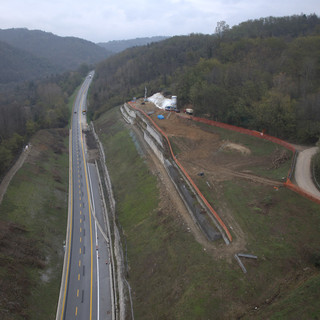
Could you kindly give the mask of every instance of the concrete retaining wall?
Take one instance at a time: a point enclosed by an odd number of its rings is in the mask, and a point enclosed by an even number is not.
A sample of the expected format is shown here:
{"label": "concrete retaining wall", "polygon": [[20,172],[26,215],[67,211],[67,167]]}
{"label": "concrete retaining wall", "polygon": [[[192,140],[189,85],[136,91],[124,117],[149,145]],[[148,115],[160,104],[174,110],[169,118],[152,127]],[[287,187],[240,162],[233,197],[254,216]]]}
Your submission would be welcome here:
{"label": "concrete retaining wall", "polygon": [[157,142],[161,147],[162,148],[163,148],[163,144],[161,135],[156,132],[149,124],[147,124],[147,128],[146,129]]}
{"label": "concrete retaining wall", "polygon": [[[138,110],[134,109],[131,111],[136,112],[136,119],[134,123],[143,133],[144,139],[159,159],[163,164],[176,189],[180,195],[196,225],[200,228],[209,241],[213,241],[222,237],[228,245],[230,242],[227,236],[225,236],[224,232],[217,221],[213,218],[211,213],[213,209],[209,208],[198,196],[199,190],[195,191],[192,184],[189,183],[189,179],[185,177],[184,173],[180,171],[180,167],[175,165],[176,158],[171,163],[171,155],[169,151],[165,151],[166,149],[171,150],[171,146],[165,146],[165,142],[169,144],[169,140],[164,142],[163,134],[153,125],[153,121]],[[215,229],[207,219],[212,219],[217,229]],[[208,216],[202,214],[207,211]],[[198,200],[194,202],[194,198]]]}
{"label": "concrete retaining wall", "polygon": [[161,162],[164,163],[164,157],[162,152],[158,147],[156,143],[154,143],[154,140],[150,138],[150,137],[146,131],[144,133],[144,138],[145,140],[156,155]]}
{"label": "concrete retaining wall", "polygon": [[120,109],[121,112],[124,119],[128,124],[132,124],[134,123],[134,119],[135,117],[130,116],[130,114],[125,110],[129,109],[124,106],[123,105]]}
{"label": "concrete retaining wall", "polygon": [[134,110],[130,109],[127,104],[123,104],[125,105],[123,106],[125,110],[129,116],[135,119],[136,118],[136,114]]}

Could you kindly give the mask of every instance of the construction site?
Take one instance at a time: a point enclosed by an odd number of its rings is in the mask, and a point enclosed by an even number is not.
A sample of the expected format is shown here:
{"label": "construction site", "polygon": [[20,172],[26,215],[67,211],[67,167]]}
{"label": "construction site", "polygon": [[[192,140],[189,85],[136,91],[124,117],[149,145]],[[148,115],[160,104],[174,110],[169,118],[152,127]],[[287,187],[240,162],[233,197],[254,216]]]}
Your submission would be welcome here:
{"label": "construction site", "polygon": [[[238,244],[243,243],[242,232],[226,209],[222,210],[214,201],[210,204],[202,193],[206,194],[212,199],[218,199],[222,183],[231,180],[246,180],[250,182],[267,186],[273,190],[278,191],[286,181],[293,155],[290,151],[280,146],[276,146],[268,141],[262,141],[262,151],[252,147],[256,138],[241,135],[237,139],[231,132],[230,136],[217,128],[195,122],[189,115],[173,111],[166,106],[164,110],[158,107],[153,103],[140,99],[129,105],[125,105],[121,110],[125,119],[139,128],[144,138],[165,168],[180,196],[183,200],[193,220],[202,232],[209,243],[222,237],[228,245],[233,241]],[[199,204],[195,205],[194,197],[198,200]],[[231,233],[235,236],[233,240]]]}

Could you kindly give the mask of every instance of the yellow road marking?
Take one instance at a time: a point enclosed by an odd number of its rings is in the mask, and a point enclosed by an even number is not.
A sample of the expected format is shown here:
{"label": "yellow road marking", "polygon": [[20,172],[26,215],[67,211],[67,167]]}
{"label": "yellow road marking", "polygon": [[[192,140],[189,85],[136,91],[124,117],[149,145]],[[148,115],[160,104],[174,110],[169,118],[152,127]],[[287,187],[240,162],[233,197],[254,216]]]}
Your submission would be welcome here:
{"label": "yellow road marking", "polygon": [[[71,243],[72,230],[73,210],[73,179],[72,168],[70,171],[71,190],[70,191],[70,205],[71,209],[70,214],[70,227],[69,232],[68,251],[68,258],[66,274],[65,281],[64,290],[64,294],[62,307],[61,316],[61,320],[63,319],[65,306],[66,300],[66,295],[68,284],[69,269],[70,263]],[[71,168],[72,166],[73,159],[72,156],[72,149],[71,151],[71,152],[69,164],[69,167],[71,162]],[[71,142],[70,140],[71,146],[68,147],[72,148],[72,122],[71,125]]]}
{"label": "yellow road marking", "polygon": [[82,241],[82,237],[80,237],[80,244]]}
{"label": "yellow road marking", "polygon": [[78,312],[78,307],[76,307],[75,314],[76,317]]}
{"label": "yellow road marking", "polygon": [[79,260],[79,268],[81,265],[81,260]]}
{"label": "yellow road marking", "polygon": [[85,174],[87,192],[88,202],[89,218],[90,230],[90,234],[91,254],[91,271],[90,290],[90,320],[92,320],[92,300],[93,296],[92,292],[93,288],[92,289],[93,283],[93,245],[92,230],[91,211],[91,205],[89,187],[88,181],[88,177],[86,165],[86,161],[84,151],[83,141],[82,132],[82,126],[80,116],[80,112],[79,114],[79,121],[81,136],[81,143],[82,151],[83,163]]}
{"label": "yellow road marking", "polygon": [[77,289],[77,297],[79,297],[79,289]]}
{"label": "yellow road marking", "polygon": [[80,272],[78,275],[78,280],[80,280]]}
{"label": "yellow road marking", "polygon": [[80,246],[79,253],[80,255],[81,253],[81,248]]}

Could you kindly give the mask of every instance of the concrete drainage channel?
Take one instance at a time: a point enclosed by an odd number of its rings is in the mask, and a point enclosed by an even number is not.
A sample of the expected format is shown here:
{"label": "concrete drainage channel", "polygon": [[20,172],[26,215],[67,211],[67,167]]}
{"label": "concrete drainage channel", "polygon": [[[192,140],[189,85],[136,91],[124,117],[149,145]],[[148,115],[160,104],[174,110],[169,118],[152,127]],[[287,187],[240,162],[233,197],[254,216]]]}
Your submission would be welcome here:
{"label": "concrete drainage channel", "polygon": [[[131,288],[125,276],[126,273],[125,260],[122,248],[120,232],[118,227],[116,213],[116,203],[114,198],[108,170],[106,164],[106,159],[103,147],[94,129],[93,123],[91,123],[90,129],[95,139],[99,153],[98,162],[98,169],[101,188],[101,194],[104,205],[105,213],[105,221],[111,220],[111,223],[108,222],[108,226],[111,230],[110,234],[113,234],[113,241],[114,249],[112,252],[112,261],[111,259],[113,273],[112,274],[113,281],[115,308],[115,320],[134,319],[132,300],[131,295]],[[126,306],[128,300],[130,303],[130,312]]]}
{"label": "concrete drainage channel", "polygon": [[142,133],[144,139],[153,151],[165,168],[168,174],[194,222],[210,242],[223,238],[228,245],[229,241],[219,225],[209,212],[209,210],[202,201],[181,171],[170,157],[168,147],[162,136],[142,114],[131,109],[129,105],[126,104],[120,108],[123,117],[126,122],[131,125],[135,125]]}
{"label": "concrete drainage channel", "polygon": [[186,206],[193,220],[198,226],[205,235],[209,241],[213,241],[221,238],[221,233],[212,226],[208,220],[206,213],[197,200],[195,202],[194,196],[191,191],[189,187],[182,178],[177,168],[173,165],[172,165],[170,161],[166,159],[164,164],[167,171],[179,194]]}

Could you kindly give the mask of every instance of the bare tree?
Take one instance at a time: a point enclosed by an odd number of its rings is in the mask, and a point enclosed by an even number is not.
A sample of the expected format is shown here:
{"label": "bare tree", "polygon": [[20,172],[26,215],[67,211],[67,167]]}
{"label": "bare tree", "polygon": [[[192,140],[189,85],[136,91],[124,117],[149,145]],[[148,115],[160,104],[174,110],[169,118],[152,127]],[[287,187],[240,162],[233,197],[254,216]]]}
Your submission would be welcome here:
{"label": "bare tree", "polygon": [[229,25],[225,22],[227,21],[219,21],[218,20],[217,25],[215,29],[215,32],[220,39],[224,36],[223,35],[225,32],[226,31],[230,29]]}

